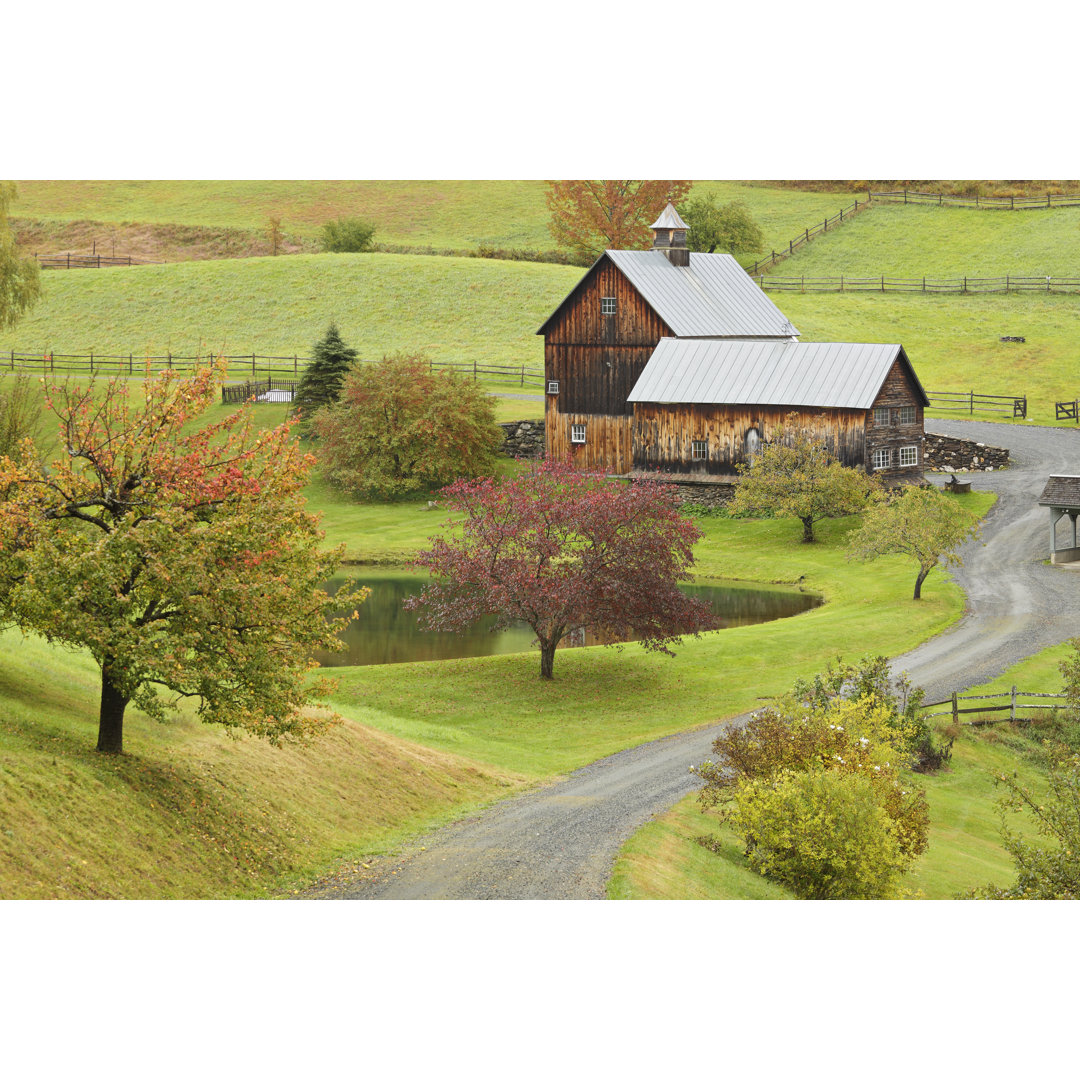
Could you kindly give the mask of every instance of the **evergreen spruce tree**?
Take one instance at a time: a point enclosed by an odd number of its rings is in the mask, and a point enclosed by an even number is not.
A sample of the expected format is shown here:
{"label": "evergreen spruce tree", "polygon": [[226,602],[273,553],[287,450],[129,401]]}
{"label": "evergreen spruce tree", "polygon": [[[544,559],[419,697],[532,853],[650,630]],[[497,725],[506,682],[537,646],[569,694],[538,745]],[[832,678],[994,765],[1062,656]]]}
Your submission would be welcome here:
{"label": "evergreen spruce tree", "polygon": [[308,421],[319,408],[335,402],[339,399],[345,374],[358,359],[358,352],[344,343],[335,322],[331,322],[323,338],[315,344],[311,363],[306,368],[294,395],[293,402],[294,410],[301,413],[303,421]]}

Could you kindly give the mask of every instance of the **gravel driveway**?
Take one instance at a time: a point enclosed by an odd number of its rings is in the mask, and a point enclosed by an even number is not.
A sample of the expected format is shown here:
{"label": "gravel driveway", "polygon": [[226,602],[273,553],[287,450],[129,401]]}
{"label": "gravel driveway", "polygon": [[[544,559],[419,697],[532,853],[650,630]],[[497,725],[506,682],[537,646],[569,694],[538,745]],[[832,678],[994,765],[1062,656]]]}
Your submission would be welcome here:
{"label": "gravel driveway", "polygon": [[[306,895],[362,899],[602,899],[617,851],[635,830],[697,787],[688,767],[707,758],[721,726],[677,735],[616,754],[578,770],[564,780],[505,801],[476,816],[437,831],[394,858],[375,861],[369,870],[324,881]],[[982,540],[963,549],[964,567],[953,572],[968,595],[968,612],[956,627],[896,659],[894,669],[907,671],[932,700],[987,680],[1024,657],[1080,633],[1080,572],[1043,565],[1049,546],[1049,511],[1036,503],[1048,474],[1080,474],[1080,433],[1076,430],[933,420],[934,433],[959,436],[1011,449],[1013,465],[1006,471],[976,474],[977,489],[995,491],[1000,498],[983,525]]]}

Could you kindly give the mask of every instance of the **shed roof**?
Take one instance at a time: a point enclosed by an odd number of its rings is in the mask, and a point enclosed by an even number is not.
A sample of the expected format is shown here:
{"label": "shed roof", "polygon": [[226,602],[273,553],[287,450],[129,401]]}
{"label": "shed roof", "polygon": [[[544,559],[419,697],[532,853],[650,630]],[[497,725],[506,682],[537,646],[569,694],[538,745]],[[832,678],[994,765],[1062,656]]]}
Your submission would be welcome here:
{"label": "shed roof", "polygon": [[[589,276],[601,261],[607,258],[621,271],[676,337],[710,337],[787,338],[799,332],[730,254],[689,253],[689,267],[674,266],[660,250],[632,251],[607,250],[584,276]],[[542,334],[564,304],[564,300],[537,332]]]}
{"label": "shed roof", "polygon": [[925,405],[929,402],[901,344],[809,343],[770,341],[726,341],[665,338],[660,341],[627,399],[631,402],[713,403],[776,405],[870,409],[894,362],[900,357]]}
{"label": "shed roof", "polygon": [[1055,507],[1080,508],[1080,476],[1068,475],[1051,475],[1048,480],[1039,500],[1039,504]]}

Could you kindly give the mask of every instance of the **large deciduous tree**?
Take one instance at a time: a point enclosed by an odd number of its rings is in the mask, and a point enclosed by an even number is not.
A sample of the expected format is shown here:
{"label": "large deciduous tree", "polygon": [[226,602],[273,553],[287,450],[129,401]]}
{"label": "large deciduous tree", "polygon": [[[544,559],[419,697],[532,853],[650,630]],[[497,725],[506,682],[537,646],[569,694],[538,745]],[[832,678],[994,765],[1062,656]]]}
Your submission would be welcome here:
{"label": "large deciduous tree", "polygon": [[293,397],[293,409],[305,420],[310,420],[318,409],[339,400],[345,376],[358,359],[357,351],[345,343],[336,324],[331,322],[322,338],[314,345],[312,359],[305,369]]}
{"label": "large deciduous tree", "polygon": [[37,300],[41,292],[39,267],[35,258],[20,255],[8,221],[9,207],[16,197],[16,187],[11,181],[0,181],[0,330],[12,328]]}
{"label": "large deciduous tree", "polygon": [[736,255],[756,253],[764,247],[764,234],[753,218],[745,204],[735,201],[721,205],[714,194],[702,194],[690,199],[679,212],[689,227],[687,235],[687,245],[692,251],[710,253],[718,250]]}
{"label": "large deciduous tree", "polygon": [[207,368],[185,379],[166,371],[131,396],[119,380],[102,387],[48,386],[46,404],[59,420],[61,455],[48,466],[37,459],[27,442],[20,460],[0,460],[0,612],[14,623],[53,642],[88,649],[102,669],[98,751],[122,752],[124,713],[130,701],[157,719],[173,701],[159,697],[158,688],[198,700],[201,719],[277,740],[308,736],[327,723],[304,710],[323,686],[307,681],[313,648],[339,648],[335,632],[349,620],[329,617],[343,602],[318,588],[334,569],[341,552],[320,551],[316,518],[306,512],[301,490],[310,464],[285,424],[267,432],[253,429],[251,406],[193,432],[185,428],[213,403],[219,375]]}
{"label": "large deciduous tree", "polygon": [[913,598],[920,599],[922,583],[941,560],[947,565],[963,565],[955,549],[978,533],[979,522],[974,514],[956,502],[956,498],[928,487],[906,489],[903,493],[869,508],[864,517],[862,527],[850,538],[851,558],[866,560],[892,554],[909,556],[917,561],[918,569]]}
{"label": "large deciduous tree", "polygon": [[358,365],[346,375],[340,400],[315,416],[312,426],[319,437],[318,452],[332,481],[353,494],[386,498],[492,472],[503,435],[495,422],[493,399],[475,384],[449,371],[432,370],[422,358],[394,354],[377,363]]}
{"label": "large deciduous tree", "polygon": [[549,227],[556,242],[584,259],[593,259],[606,249],[624,250],[646,247],[651,239],[649,226],[661,213],[668,202],[677,203],[688,194],[692,186],[692,181],[669,180],[561,180],[548,182],[546,201],[552,216]]}
{"label": "large deciduous tree", "polygon": [[878,488],[877,481],[862,471],[844,466],[833,458],[827,449],[813,433],[800,426],[798,417],[792,414],[773,442],[764,445],[749,465],[739,465],[740,481],[731,507],[735,512],[751,515],[770,514],[780,517],[796,517],[803,523],[803,542],[814,542],[813,526],[819,520],[850,515],[862,511]]}
{"label": "large deciduous tree", "polygon": [[689,580],[693,546],[702,533],[677,511],[672,488],[649,482],[623,484],[575,471],[569,464],[548,462],[510,480],[459,481],[443,491],[443,498],[460,515],[450,536],[439,538],[417,559],[436,579],[406,605],[421,610],[421,625],[432,630],[460,629],[487,615],[498,615],[496,629],[520,619],[533,629],[540,647],[540,676],[551,679],[556,646],[570,631],[583,630],[620,641],[636,634],[646,648],[670,653],[669,645],[681,636],[713,628],[716,623],[706,604],[682,594],[676,584]]}

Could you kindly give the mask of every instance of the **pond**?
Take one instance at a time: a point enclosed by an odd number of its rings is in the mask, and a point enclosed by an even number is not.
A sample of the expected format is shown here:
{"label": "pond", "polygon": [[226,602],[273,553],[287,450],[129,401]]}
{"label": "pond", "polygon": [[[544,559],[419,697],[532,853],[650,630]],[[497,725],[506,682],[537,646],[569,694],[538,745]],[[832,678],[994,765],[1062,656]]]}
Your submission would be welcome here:
{"label": "pond", "polygon": [[[524,623],[497,633],[489,632],[495,617],[488,618],[462,632],[428,632],[418,629],[418,614],[401,608],[404,598],[419,593],[428,580],[425,576],[360,567],[345,568],[327,583],[326,589],[333,594],[347,581],[358,579],[372,590],[358,610],[360,616],[344,632],[345,651],[339,654],[316,651],[315,658],[325,666],[351,666],[437,660],[527,651],[532,647],[533,633]],[[751,624],[789,617],[820,605],[822,597],[784,587],[734,584],[685,586],[687,594],[707,601],[723,627]],[[577,644],[596,644],[592,639]]]}

